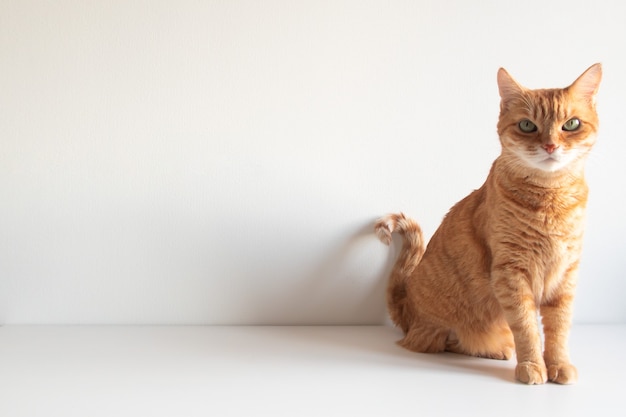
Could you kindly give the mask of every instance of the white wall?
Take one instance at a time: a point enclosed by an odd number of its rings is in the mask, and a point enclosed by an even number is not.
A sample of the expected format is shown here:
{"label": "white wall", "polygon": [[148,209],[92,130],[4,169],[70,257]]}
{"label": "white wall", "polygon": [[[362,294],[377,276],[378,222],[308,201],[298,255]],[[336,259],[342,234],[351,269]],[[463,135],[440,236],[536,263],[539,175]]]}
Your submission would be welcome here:
{"label": "white wall", "polygon": [[497,68],[502,65],[528,87],[566,86],[593,62],[602,61],[606,72],[599,97],[602,133],[587,170],[591,189],[587,239],[576,307],[577,322],[626,321],[626,248],[624,130],[626,3],[578,0],[509,2],[429,1],[364,2],[360,1],[5,1],[0,2],[0,323],[252,323],[381,323],[385,320],[384,281],[394,252],[376,241],[371,232],[372,220],[386,212],[402,210],[419,219],[429,236],[451,204],[482,184],[499,147],[495,131],[499,101],[495,80]]}

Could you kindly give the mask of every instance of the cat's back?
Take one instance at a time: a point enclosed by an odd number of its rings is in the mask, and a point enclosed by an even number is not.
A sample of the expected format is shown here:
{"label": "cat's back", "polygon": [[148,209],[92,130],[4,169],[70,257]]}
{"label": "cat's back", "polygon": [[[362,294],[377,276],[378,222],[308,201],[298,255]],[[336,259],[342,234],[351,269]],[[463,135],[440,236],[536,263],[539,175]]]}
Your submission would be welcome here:
{"label": "cat's back", "polygon": [[419,267],[428,275],[436,272],[434,280],[446,280],[455,276],[458,271],[464,271],[468,275],[482,274],[487,271],[489,262],[489,252],[486,243],[486,227],[489,217],[487,206],[487,184],[485,183],[452,206],[430,240],[423,260]]}

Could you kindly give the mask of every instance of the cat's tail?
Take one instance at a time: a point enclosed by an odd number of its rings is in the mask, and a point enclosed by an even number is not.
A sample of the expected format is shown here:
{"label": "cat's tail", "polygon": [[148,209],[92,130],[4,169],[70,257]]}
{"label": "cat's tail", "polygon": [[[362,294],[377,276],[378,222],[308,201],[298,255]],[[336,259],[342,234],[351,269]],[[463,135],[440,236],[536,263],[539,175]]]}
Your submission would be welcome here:
{"label": "cat's tail", "polygon": [[422,229],[413,219],[406,217],[403,213],[386,215],[378,220],[375,225],[375,230],[378,237],[383,243],[390,245],[392,238],[392,233],[396,232],[403,236],[403,247],[390,275],[387,290],[387,302],[389,313],[393,322],[400,327],[406,334],[410,322],[409,311],[407,311],[407,303],[406,282],[421,260],[425,250]]}

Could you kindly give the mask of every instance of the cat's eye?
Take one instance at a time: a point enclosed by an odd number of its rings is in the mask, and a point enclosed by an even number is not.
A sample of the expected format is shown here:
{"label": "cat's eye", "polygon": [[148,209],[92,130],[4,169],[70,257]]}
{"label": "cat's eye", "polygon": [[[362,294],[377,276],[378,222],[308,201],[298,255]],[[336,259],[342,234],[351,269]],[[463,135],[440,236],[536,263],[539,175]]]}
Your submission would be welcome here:
{"label": "cat's eye", "polygon": [[520,121],[518,125],[521,131],[525,133],[531,133],[536,131],[537,127],[534,123],[527,119],[523,119],[525,120]]}
{"label": "cat's eye", "polygon": [[562,127],[563,130],[568,131],[574,131],[578,129],[581,125],[581,121],[577,118],[573,118],[565,122],[565,123]]}

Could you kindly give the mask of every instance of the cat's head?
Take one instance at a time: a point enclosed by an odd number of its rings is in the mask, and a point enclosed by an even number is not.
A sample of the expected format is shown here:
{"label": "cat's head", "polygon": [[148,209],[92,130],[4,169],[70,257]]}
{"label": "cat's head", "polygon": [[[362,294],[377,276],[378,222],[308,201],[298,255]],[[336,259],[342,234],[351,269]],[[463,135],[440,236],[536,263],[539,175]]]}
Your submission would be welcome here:
{"label": "cat's head", "polygon": [[602,75],[601,64],[595,64],[588,69],[569,87],[562,89],[549,89],[531,90],[520,85],[502,67],[498,73],[498,83],[501,100],[501,108],[498,126],[498,132],[502,146],[502,154],[512,163],[519,163],[520,168],[524,167],[547,172],[556,172],[575,166],[584,159],[596,140],[598,125],[598,119],[595,107],[595,98]]}

